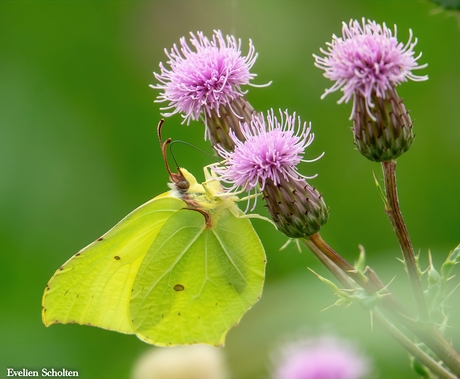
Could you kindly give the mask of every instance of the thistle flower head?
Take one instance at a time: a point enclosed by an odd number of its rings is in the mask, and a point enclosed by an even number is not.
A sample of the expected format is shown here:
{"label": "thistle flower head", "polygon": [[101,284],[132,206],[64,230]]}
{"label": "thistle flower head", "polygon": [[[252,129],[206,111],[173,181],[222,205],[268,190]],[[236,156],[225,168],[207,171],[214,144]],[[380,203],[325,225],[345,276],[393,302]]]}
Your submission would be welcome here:
{"label": "thistle flower head", "polygon": [[292,342],[284,347],[275,362],[275,369],[272,376],[273,379],[360,379],[369,374],[370,368],[368,360],[358,352],[354,346],[346,341],[341,340],[331,336],[323,336],[314,338]]}
{"label": "thistle flower head", "polygon": [[156,102],[167,102],[168,106],[161,109],[170,111],[162,114],[167,117],[180,112],[186,122],[199,119],[201,112],[206,116],[211,116],[211,110],[218,110],[220,106],[229,104],[233,100],[241,97],[246,93],[239,87],[248,84],[256,75],[249,72],[255,62],[257,54],[250,40],[248,56],[242,56],[241,47],[241,40],[237,40],[234,36],[223,36],[221,31],[215,30],[211,41],[201,31],[196,34],[190,33],[190,47],[184,36],[180,40],[180,48],[176,44],[169,52],[165,50],[168,60],[169,69],[160,63],[160,73],[153,73],[159,84],[149,86],[162,91],[157,98]]}
{"label": "thistle flower head", "polygon": [[306,122],[302,123],[295,113],[291,115],[287,112],[280,111],[280,120],[275,116],[273,109],[267,113],[266,119],[261,114],[254,114],[250,123],[241,123],[242,141],[237,137],[234,132],[230,130],[230,135],[235,145],[234,151],[230,152],[218,146],[216,150],[225,160],[224,168],[216,168],[216,172],[221,175],[221,180],[232,185],[230,191],[240,187],[244,190],[250,191],[260,184],[260,189],[264,190],[267,180],[273,181],[274,185],[278,185],[282,179],[295,181],[305,177],[299,174],[296,166],[302,161],[305,150],[313,141],[314,135],[310,132],[311,128]]}
{"label": "thistle flower head", "polygon": [[235,145],[234,151],[229,151],[220,146],[215,149],[225,159],[223,167],[215,167],[214,170],[223,182],[230,183],[229,192],[239,188],[249,192],[254,189],[256,193],[261,190],[269,212],[278,229],[290,238],[306,238],[319,231],[328,219],[328,210],[320,194],[304,180],[314,178],[303,176],[298,171],[297,166],[301,161],[312,162],[302,159],[306,148],[312,143],[314,135],[310,133],[311,128],[297,118],[294,112],[291,116],[287,111],[281,112],[279,121],[272,110],[267,113],[266,119],[261,114],[254,114],[250,124],[246,123],[241,125],[242,140],[238,138],[232,130],[229,134]]}
{"label": "thistle flower head", "polygon": [[373,21],[362,19],[362,25],[356,20],[351,20],[348,25],[343,22],[342,37],[333,36],[333,41],[327,44],[328,50],[321,49],[324,57],[314,55],[316,67],[325,70],[324,77],[336,81],[334,85],[325,91],[321,98],[334,91],[341,90],[343,94],[338,103],[347,102],[355,95],[359,94],[365,98],[367,108],[375,106],[372,99],[373,94],[381,98],[385,98],[387,90],[408,80],[419,81],[427,80],[428,76],[416,76],[412,71],[425,68],[427,64],[420,65],[416,62],[422,55],[414,56],[414,48],[418,40],[413,38],[411,29],[408,42],[404,45],[396,39],[396,25],[393,33],[385,24],[380,25]]}

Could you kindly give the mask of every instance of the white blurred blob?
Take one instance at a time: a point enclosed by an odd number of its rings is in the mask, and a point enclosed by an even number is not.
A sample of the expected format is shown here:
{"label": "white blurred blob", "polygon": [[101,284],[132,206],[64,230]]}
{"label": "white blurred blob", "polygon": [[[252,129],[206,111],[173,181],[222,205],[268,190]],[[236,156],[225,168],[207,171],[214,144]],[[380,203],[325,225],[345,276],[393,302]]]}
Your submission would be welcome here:
{"label": "white blurred blob", "polygon": [[169,347],[161,348],[153,348],[140,357],[133,367],[132,379],[228,379],[228,374],[222,349],[206,345],[194,345],[190,346]]}

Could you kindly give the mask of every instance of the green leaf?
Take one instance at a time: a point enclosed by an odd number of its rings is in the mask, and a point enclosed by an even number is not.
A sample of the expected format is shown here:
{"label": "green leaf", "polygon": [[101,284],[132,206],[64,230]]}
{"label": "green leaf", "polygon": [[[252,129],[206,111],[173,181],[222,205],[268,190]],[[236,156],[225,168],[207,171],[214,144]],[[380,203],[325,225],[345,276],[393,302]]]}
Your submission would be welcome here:
{"label": "green leaf", "polygon": [[342,305],[349,306],[354,300],[355,299],[353,295],[356,291],[355,289],[347,290],[349,289],[341,289],[331,281],[315,272],[310,268],[308,268],[312,273],[316,275],[318,279],[319,279],[324,283],[328,285],[335,293],[339,298],[335,303],[330,306],[325,309],[327,309],[333,306],[340,306]]}
{"label": "green leaf", "polygon": [[381,198],[384,203],[385,209],[389,209],[389,205],[387,197],[385,192],[380,185],[376,176],[374,172],[373,173],[374,182],[377,188],[379,194]]}
{"label": "green leaf", "polygon": [[411,361],[411,364],[413,369],[419,377],[427,379],[429,379],[433,377],[431,373],[427,367],[422,364],[419,360],[412,356],[410,357]]}
{"label": "green leaf", "polygon": [[441,267],[441,275],[446,282],[448,280],[452,270],[459,262],[460,264],[460,245],[450,252],[446,260]]}
{"label": "green leaf", "polygon": [[454,250],[450,252],[446,260],[441,267],[440,272],[436,270],[433,264],[431,255],[429,252],[429,267],[426,269],[428,286],[424,292],[426,296],[430,312],[431,319],[444,329],[448,324],[449,308],[448,301],[453,292],[457,289],[458,285],[451,290],[449,289],[448,282],[451,277],[451,271],[460,261],[460,246],[457,246]]}
{"label": "green leaf", "polygon": [[359,255],[358,259],[355,263],[354,266],[357,271],[363,273],[365,269],[366,264],[365,257],[365,250],[363,246],[361,245],[359,245]]}

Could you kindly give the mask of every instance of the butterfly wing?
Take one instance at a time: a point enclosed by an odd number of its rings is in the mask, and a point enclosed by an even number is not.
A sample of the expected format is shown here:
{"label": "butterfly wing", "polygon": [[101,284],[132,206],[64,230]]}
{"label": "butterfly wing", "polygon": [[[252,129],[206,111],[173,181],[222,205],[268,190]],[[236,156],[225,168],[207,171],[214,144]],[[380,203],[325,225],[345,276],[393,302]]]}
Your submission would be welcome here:
{"label": "butterfly wing", "polygon": [[261,296],[264,278],[265,264],[265,253],[260,241],[249,220],[237,217],[228,209],[222,209],[211,214],[211,226],[207,225],[203,214],[192,210],[183,210],[175,213],[166,221],[139,267],[139,271],[134,283],[130,307],[133,326],[139,338],[152,344],[164,346],[204,343],[215,345],[222,345],[227,332]]}
{"label": "butterfly wing", "polygon": [[43,322],[48,326],[54,323],[76,323],[96,326],[125,333],[135,333],[129,314],[129,303],[134,281],[142,261],[160,230],[168,219],[184,206],[184,202],[175,198],[168,197],[166,193],[151,200],[133,211],[104,235],[76,254],[57,270],[46,286],[42,302],[42,314]]}

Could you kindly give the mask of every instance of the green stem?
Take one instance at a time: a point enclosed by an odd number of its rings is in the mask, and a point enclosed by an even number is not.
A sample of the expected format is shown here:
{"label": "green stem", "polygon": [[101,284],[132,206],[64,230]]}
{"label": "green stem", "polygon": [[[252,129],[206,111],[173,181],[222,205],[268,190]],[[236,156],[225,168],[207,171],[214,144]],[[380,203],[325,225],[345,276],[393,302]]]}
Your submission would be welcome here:
{"label": "green stem", "polygon": [[[410,353],[415,357],[433,373],[441,379],[453,379],[457,378],[422,350],[400,330],[392,323],[387,318],[378,308],[374,308],[374,314],[377,320],[392,336],[396,340]],[[313,253],[318,259],[336,278],[346,289],[352,289],[356,288],[354,284],[349,277],[316,246],[311,240],[301,240]]]}
{"label": "green stem", "polygon": [[302,239],[302,241],[312,252],[317,258],[336,278],[344,287],[350,289],[355,287],[349,277],[331,260],[309,239]]}
{"label": "green stem", "polygon": [[[437,329],[435,325],[414,320],[410,314],[394,296],[387,292],[385,296],[381,298],[380,304],[394,321],[398,322],[402,327],[406,328],[430,348],[444,363],[449,368],[457,375],[460,376],[460,356]],[[369,269],[369,277],[359,272],[324,241],[318,232],[310,237],[307,246],[311,243],[315,249],[322,253],[369,294],[372,294],[385,288],[380,280],[373,270]],[[318,257],[318,252],[313,251]]]}
{"label": "green stem", "polygon": [[[378,291],[385,291],[385,286],[375,272],[375,271],[368,267],[366,271],[368,275],[367,276],[357,270],[331,247],[324,241],[319,233],[317,233],[309,237],[309,242],[345,273],[349,278],[353,280],[370,295],[371,295]],[[381,300],[382,302],[390,312],[401,317],[405,320],[412,320],[410,313],[396,299],[392,294],[386,291],[385,296]]]}
{"label": "green stem", "polygon": [[323,240],[319,232],[310,236],[308,239],[316,248],[345,273],[359,285],[363,288],[367,290],[368,289],[373,293],[379,289],[373,288],[371,290],[368,278],[364,274],[360,272],[333,249]]}
{"label": "green stem", "polygon": [[429,322],[429,315],[422,288],[414,252],[407,229],[402,216],[399,205],[396,182],[396,161],[392,160],[382,162],[382,167],[384,176],[386,197],[387,201],[385,210],[392,224],[399,242],[403,255],[412,289],[418,310],[419,316],[423,322]]}
{"label": "green stem", "polygon": [[393,325],[377,307],[374,311],[374,315],[383,327],[408,351],[415,357],[424,365],[434,374],[439,378],[446,379],[453,379],[458,378],[447,370],[422,350],[411,340],[394,325]]}

